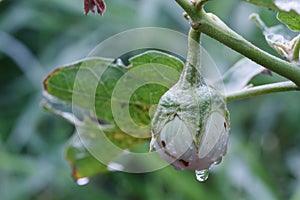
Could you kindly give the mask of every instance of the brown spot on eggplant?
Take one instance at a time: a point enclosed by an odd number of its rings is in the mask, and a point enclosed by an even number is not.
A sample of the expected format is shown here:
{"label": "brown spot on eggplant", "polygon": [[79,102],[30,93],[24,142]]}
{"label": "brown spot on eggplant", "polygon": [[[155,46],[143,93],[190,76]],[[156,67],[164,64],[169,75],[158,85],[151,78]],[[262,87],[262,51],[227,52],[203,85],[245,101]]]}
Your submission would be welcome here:
{"label": "brown spot on eggplant", "polygon": [[163,147],[166,147],[166,144],[164,140],[161,141]]}
{"label": "brown spot on eggplant", "polygon": [[179,163],[180,161],[186,168],[189,164],[190,163],[182,159],[179,159]]}

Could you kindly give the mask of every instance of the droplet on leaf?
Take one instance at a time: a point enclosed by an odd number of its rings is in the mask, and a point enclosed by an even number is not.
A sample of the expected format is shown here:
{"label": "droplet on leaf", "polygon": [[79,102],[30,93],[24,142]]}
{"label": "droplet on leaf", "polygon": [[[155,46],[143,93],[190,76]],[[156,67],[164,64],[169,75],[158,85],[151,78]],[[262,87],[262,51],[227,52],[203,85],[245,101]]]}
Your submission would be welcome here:
{"label": "droplet on leaf", "polygon": [[124,166],[118,163],[114,162],[110,162],[107,167],[109,171],[120,171],[124,170]]}
{"label": "droplet on leaf", "polygon": [[76,180],[77,185],[83,186],[84,185],[88,184],[90,180],[88,179],[90,178],[84,177],[82,178],[80,178]]}

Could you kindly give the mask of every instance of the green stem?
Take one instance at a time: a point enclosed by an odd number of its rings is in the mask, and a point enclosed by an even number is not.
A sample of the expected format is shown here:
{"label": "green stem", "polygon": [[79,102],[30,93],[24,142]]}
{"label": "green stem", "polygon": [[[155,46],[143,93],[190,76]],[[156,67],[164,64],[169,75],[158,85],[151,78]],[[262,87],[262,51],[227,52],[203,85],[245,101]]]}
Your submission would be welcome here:
{"label": "green stem", "polygon": [[[190,64],[195,67],[193,68],[200,66],[200,32],[195,30],[192,28],[190,28],[188,42],[188,48],[187,59],[187,63],[191,63]],[[195,70],[194,68],[193,70]]]}
{"label": "green stem", "polygon": [[186,12],[191,18],[194,21],[199,18],[198,15],[197,7],[196,7],[192,4],[190,0],[175,0]]}
{"label": "green stem", "polygon": [[199,10],[194,6],[186,0],[175,0],[187,13],[191,18],[193,22],[193,27],[197,27],[203,33],[215,39],[238,52],[249,58],[259,64],[270,70],[283,76],[297,84],[300,88],[300,67],[295,63],[290,63],[280,59],[260,49],[254,45],[249,42],[231,29],[225,24],[216,16],[212,14],[204,12],[204,10]]}
{"label": "green stem", "polygon": [[296,90],[300,90],[300,89],[297,85],[290,81],[285,81],[287,82],[282,82],[270,84],[263,85],[241,90],[236,92],[232,93],[226,95],[226,100],[228,101],[232,101],[246,98],[255,96],[273,93],[279,92],[283,92]]}
{"label": "green stem", "polygon": [[198,3],[196,5],[196,10],[201,10],[202,9],[204,4],[210,0],[202,0],[198,1]]}
{"label": "green stem", "polygon": [[188,40],[188,50],[186,63],[182,72],[180,79],[180,83],[183,87],[187,87],[188,88],[191,86],[201,86],[205,84],[202,78],[201,79],[200,66],[200,35],[201,31],[197,31],[192,28],[190,28]]}
{"label": "green stem", "polygon": [[202,32],[217,40],[240,53],[254,61],[259,64],[269,69],[274,72],[279,74],[285,77],[300,86],[300,68],[296,64],[287,62],[276,57],[260,49],[249,42],[241,36],[236,33],[229,28],[223,23],[215,16],[209,16],[205,13],[203,16],[203,20],[201,20],[201,28]]}

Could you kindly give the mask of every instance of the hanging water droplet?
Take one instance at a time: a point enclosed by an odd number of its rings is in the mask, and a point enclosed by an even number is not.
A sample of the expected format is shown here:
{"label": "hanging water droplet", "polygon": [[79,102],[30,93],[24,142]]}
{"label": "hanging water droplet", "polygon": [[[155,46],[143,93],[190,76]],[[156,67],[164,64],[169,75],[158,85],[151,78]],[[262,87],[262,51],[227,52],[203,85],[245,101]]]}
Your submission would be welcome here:
{"label": "hanging water droplet", "polygon": [[213,164],[215,165],[219,165],[222,161],[222,157],[218,158]]}
{"label": "hanging water droplet", "polygon": [[195,171],[196,179],[201,182],[205,181],[207,180],[209,175],[209,170],[207,169],[203,169],[205,170],[197,170]]}
{"label": "hanging water droplet", "polygon": [[88,184],[89,182],[89,178],[85,177],[81,178],[80,178],[76,180],[76,183],[81,186],[84,185]]}

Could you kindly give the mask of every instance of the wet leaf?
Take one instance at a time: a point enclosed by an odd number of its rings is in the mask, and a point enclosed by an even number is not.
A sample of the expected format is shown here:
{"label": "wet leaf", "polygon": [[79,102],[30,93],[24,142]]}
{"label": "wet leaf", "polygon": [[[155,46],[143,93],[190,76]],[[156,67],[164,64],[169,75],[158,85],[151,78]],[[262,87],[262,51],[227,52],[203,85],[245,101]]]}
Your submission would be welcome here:
{"label": "wet leaf", "polygon": [[265,70],[265,68],[246,58],[244,58],[239,61],[226,72],[223,76],[223,78],[225,89],[226,94],[238,91],[246,87],[252,78],[261,73]]}
{"label": "wet leaf", "polygon": [[81,140],[81,139],[77,133],[74,133],[74,134],[68,143],[66,153],[66,158],[69,162],[71,166],[72,170],[72,177],[76,180],[86,177],[90,177],[98,173],[104,172],[108,172],[106,165],[105,165],[100,162],[88,152],[88,151]]}
{"label": "wet leaf", "polygon": [[[48,111],[59,116],[76,125],[76,130],[71,139],[70,139],[66,148],[66,158],[70,163],[74,180],[76,180],[93,176],[98,173],[106,172],[113,169],[109,168],[109,163],[112,163],[113,159],[121,155],[125,149],[130,148],[142,142],[148,140],[146,139],[134,138],[113,128],[110,126],[99,125],[98,121],[96,121],[88,116],[83,109],[76,107],[72,109],[70,104],[54,97],[48,94],[44,94],[44,98],[40,105]],[[81,112],[83,119],[78,119],[72,112],[73,109],[77,113]],[[117,151],[110,148],[112,144],[118,145],[121,150],[117,149]]]}
{"label": "wet leaf", "polygon": [[[113,163],[113,160],[122,154],[125,149],[129,149],[145,141],[149,141],[150,129],[147,125],[150,123],[149,110],[153,109],[153,105],[157,104],[160,98],[169,87],[176,83],[182,70],[183,64],[180,60],[170,55],[155,51],[150,51],[130,59],[130,66],[126,67],[122,67],[115,65],[111,59],[91,58],[69,65],[56,69],[48,75],[44,82],[45,95],[41,105],[47,110],[66,119],[76,125],[78,135],[74,135],[67,146],[66,156],[72,167],[74,180],[95,175],[97,173],[108,171],[107,165],[111,163],[115,166],[119,163]],[[135,135],[141,136],[138,129],[127,127],[129,122],[133,121],[139,126],[144,127],[142,137],[135,137]],[[129,112],[129,116],[123,116],[124,109]],[[114,145],[117,147],[114,151],[110,145]],[[95,109],[95,113],[91,112]]]}
{"label": "wet leaf", "polygon": [[[178,80],[183,63],[175,57],[155,51],[151,51],[130,59],[131,65],[128,67],[121,67],[111,64],[113,60],[96,58],[88,59],[66,66],[57,69],[50,73],[44,81],[44,88],[47,93],[57,98],[82,108],[91,110],[95,109],[96,118],[103,123],[107,123],[115,125],[115,122],[111,107],[112,103],[124,104],[129,104],[130,108],[130,114],[135,115],[139,113],[144,116],[137,116],[133,118],[144,125],[150,122],[148,112],[152,105],[156,104],[163,93]],[[133,84],[137,82],[141,84],[139,88],[129,88],[137,86],[127,85],[124,95],[131,95],[130,99],[121,99],[123,94],[121,95],[114,94],[114,99],[111,98],[115,89],[122,88],[122,85],[119,81],[123,75],[123,82],[129,82]],[[150,82],[152,80],[162,79],[156,83]],[[157,86],[162,83],[165,86]],[[127,73],[134,69],[138,70]],[[141,66],[140,70],[136,69]],[[137,91],[129,91],[134,89]]]}

